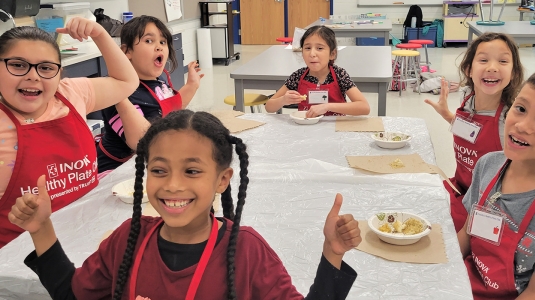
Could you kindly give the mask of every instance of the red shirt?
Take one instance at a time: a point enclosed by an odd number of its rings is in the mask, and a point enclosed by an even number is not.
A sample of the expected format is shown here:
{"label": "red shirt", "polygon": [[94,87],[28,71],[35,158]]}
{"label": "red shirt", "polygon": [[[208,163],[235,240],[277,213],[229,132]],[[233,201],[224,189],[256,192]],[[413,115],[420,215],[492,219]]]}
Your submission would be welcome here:
{"label": "red shirt", "polygon": [[[235,262],[235,283],[238,299],[304,299],[292,284],[290,276],[274,251],[260,235],[250,227],[241,226],[236,249]],[[130,219],[115,230],[109,238],[102,242],[98,250],[89,257],[80,268],[76,269],[72,281],[72,291],[77,299],[107,299],[111,297],[115,284],[118,269],[123,257],[130,228]],[[153,300],[168,299],[171,294],[173,299],[184,299],[197,264],[180,271],[171,271],[164,263],[159,253],[157,239],[159,235],[155,234],[149,240],[140,266],[137,282],[136,293],[143,297],[147,297]],[[195,299],[227,299],[227,263],[226,256],[232,222],[227,220],[227,226],[223,237],[215,248],[202,278]],[[315,299],[345,299],[357,275],[344,262],[341,270],[337,270],[322,257],[314,285],[309,296]],[[58,243],[37,259],[42,262],[31,261],[35,251],[25,261],[38,275],[50,294],[55,294],[43,280],[48,281],[55,288],[60,278],[52,279],[50,275],[44,274],[49,268],[42,261],[56,261],[55,269],[61,259],[57,256],[51,260],[51,249],[58,248]],[[134,256],[147,233],[158,222],[159,218],[142,216],[140,233]],[[128,279],[123,294],[123,299],[128,299]]]}

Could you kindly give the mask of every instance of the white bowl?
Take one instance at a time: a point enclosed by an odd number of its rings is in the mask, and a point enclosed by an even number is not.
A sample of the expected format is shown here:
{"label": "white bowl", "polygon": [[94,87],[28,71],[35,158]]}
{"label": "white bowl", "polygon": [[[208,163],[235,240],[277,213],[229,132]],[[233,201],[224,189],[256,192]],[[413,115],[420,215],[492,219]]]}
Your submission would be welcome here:
{"label": "white bowl", "polygon": [[[115,196],[119,197],[120,200],[126,203],[132,204],[134,199],[133,195],[134,191],[134,187],[135,179],[130,179],[119,183],[112,187],[112,194]],[[144,191],[142,200],[142,204],[148,202],[148,198],[145,189]],[[143,186],[145,187],[146,186],[146,182],[144,179],[144,183]]]}
{"label": "white bowl", "polygon": [[396,149],[404,147],[408,141],[409,141],[413,138],[411,136],[403,133],[395,132],[378,132],[371,135],[372,138],[379,147],[389,149]]}
{"label": "white bowl", "polygon": [[[382,213],[378,213],[374,215],[368,219],[368,225],[373,232],[376,233],[381,240],[387,243],[397,245],[408,245],[413,244],[417,242],[423,237],[428,235],[431,231],[431,224],[424,218],[414,214],[405,212],[386,212]],[[403,223],[405,221],[410,218],[413,218],[422,222],[426,227],[423,232],[417,234],[411,235],[405,235],[402,233],[388,233],[380,231],[378,228],[388,221],[388,217],[393,217],[393,221],[391,218],[389,223],[392,223],[398,220]],[[379,220],[382,215],[383,220]]]}
{"label": "white bowl", "polygon": [[296,111],[292,113],[291,112],[290,116],[293,120],[295,123],[303,125],[309,125],[318,123],[319,121],[323,116],[323,115],[311,118],[306,118],[306,115],[307,111]]}

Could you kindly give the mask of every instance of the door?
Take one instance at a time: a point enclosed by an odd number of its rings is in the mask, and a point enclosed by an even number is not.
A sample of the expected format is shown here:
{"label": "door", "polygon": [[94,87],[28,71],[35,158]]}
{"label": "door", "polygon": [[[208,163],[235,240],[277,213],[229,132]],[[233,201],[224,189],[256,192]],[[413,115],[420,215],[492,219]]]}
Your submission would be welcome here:
{"label": "door", "polygon": [[288,36],[293,37],[295,27],[304,28],[312,23],[316,21],[321,17],[328,19],[330,14],[330,0],[288,0]]}
{"label": "door", "polygon": [[241,34],[241,41],[243,45],[263,45],[278,44],[276,38],[284,36],[284,0],[240,0]]}

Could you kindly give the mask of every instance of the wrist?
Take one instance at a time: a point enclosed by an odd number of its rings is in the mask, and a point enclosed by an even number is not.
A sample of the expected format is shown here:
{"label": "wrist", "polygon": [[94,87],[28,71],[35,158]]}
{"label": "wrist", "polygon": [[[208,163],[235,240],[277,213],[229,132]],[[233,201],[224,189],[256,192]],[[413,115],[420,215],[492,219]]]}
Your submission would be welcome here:
{"label": "wrist", "polygon": [[323,254],[324,256],[332,265],[338,269],[340,269],[342,261],[344,254],[338,254],[333,251],[331,247],[329,242],[325,241],[323,245]]}

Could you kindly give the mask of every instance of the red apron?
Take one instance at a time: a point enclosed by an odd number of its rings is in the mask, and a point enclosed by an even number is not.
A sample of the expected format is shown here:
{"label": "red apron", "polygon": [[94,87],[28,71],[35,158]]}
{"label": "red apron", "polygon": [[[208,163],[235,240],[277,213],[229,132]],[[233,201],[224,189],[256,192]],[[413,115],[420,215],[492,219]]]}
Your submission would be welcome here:
{"label": "red apron", "polygon": [[[490,152],[499,151],[503,149],[500,138],[499,131],[499,121],[504,105],[501,101],[494,117],[474,114],[472,120],[482,125],[476,143],[473,144],[453,134],[455,159],[457,163],[455,175],[450,180],[455,186],[461,194],[456,193],[447,182],[443,180],[443,183],[450,196],[450,210],[456,231],[457,232],[462,229],[466,221],[468,214],[462,202],[464,195],[472,181],[472,173],[479,158]],[[463,109],[467,100],[475,94],[473,92],[464,98],[463,102],[456,112],[456,115],[468,119],[471,114]]]}
{"label": "red apron", "polygon": [[[202,277],[217,241],[218,231],[218,222],[213,214],[211,214],[212,224],[210,235],[202,255],[193,275],[192,280],[186,294],[186,300],[194,300],[198,288]],[[130,280],[129,289],[129,299],[134,300],[137,298],[136,292],[137,276],[146,246],[152,235],[163,222],[162,218],[147,234],[142,242],[138,251],[135,257]],[[138,295],[143,297],[145,295]]]}
{"label": "red apron", "polygon": [[[331,83],[318,85],[305,80],[305,78],[309,71],[308,67],[299,80],[297,92],[302,95],[307,95],[307,100],[301,101],[298,105],[298,110],[301,111],[305,110],[309,110],[311,106],[316,104],[308,104],[308,94],[309,90],[313,90],[318,89],[323,90],[327,90],[329,96],[328,103],[346,103],[345,97],[343,95],[340,89],[336,75],[332,66],[329,66],[330,70],[332,76],[334,81]],[[324,116],[343,116],[343,114],[328,111]]]}
{"label": "red apron", "polygon": [[[141,81],[140,82],[151,94],[153,98],[157,101],[161,109],[162,113],[162,117],[164,117],[168,114],[173,111],[182,109],[182,101],[181,96],[179,92],[173,89],[173,87],[170,76],[167,70],[164,69],[164,73],[166,74],[168,83],[171,89],[173,90],[174,96],[161,100],[159,98],[154,92],[151,88]],[[99,142],[99,147],[106,156],[115,161],[123,163],[129,160],[134,154],[134,153],[124,158],[118,158],[113,155],[106,150],[103,146],[101,142]]]}
{"label": "red apron", "polygon": [[[515,255],[518,245],[525,233],[527,228],[535,214],[535,202],[534,200],[522,221],[517,232],[512,231],[506,222],[503,231],[500,245],[497,246],[476,237],[470,236],[471,254],[466,257],[464,261],[466,265],[472,288],[473,295],[475,300],[494,299],[514,299],[519,296],[515,286],[515,280],[514,273],[515,267],[514,263]],[[479,201],[479,205],[484,206],[486,200],[490,192],[495,185],[502,171],[510,163],[509,159],[488,185]]]}
{"label": "red apron", "polygon": [[93,136],[86,122],[78,113],[69,101],[57,92],[54,96],[64,103],[69,109],[68,115],[59,119],[26,125],[21,125],[19,121],[8,108],[0,103],[0,107],[16,126],[18,139],[16,160],[12,175],[4,194],[0,201],[0,248],[15,238],[23,232],[21,228],[10,223],[7,217],[16,199],[26,193],[38,194],[37,179],[45,173],[47,190],[51,199],[52,211],[57,211],[85,195],[98,185],[96,153],[94,146]]}

